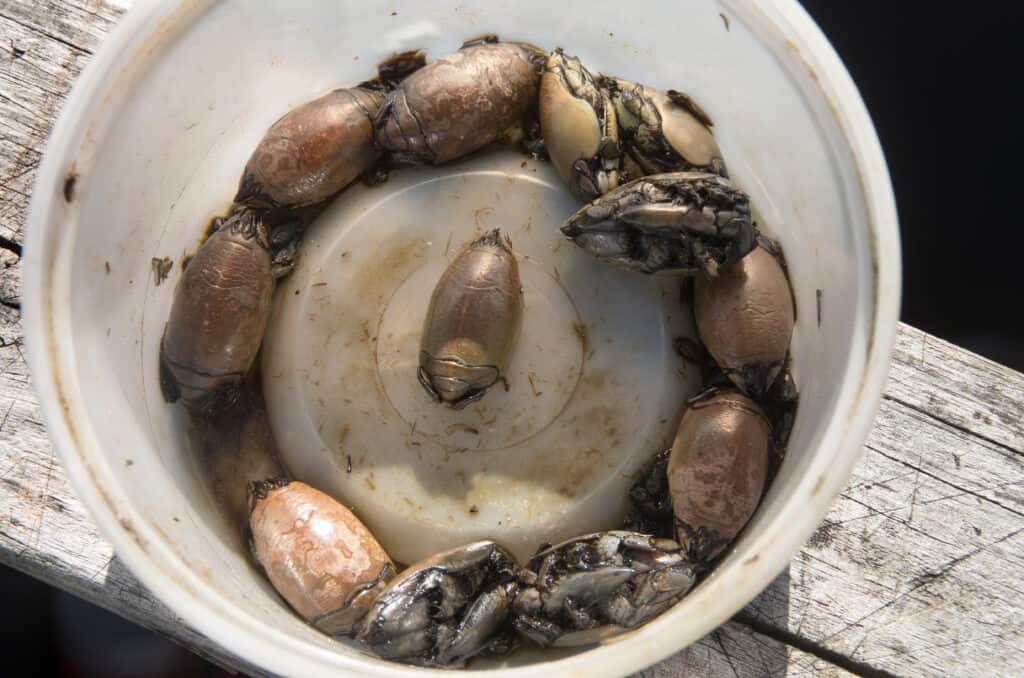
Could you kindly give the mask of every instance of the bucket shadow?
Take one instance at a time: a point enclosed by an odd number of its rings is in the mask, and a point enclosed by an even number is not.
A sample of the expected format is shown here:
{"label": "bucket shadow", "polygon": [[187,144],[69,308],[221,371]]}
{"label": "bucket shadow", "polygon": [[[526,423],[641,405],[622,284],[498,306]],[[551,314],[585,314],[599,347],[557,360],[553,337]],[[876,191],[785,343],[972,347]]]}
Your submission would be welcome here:
{"label": "bucket shadow", "polygon": [[790,646],[752,629],[752,622],[762,629],[766,627],[788,629],[790,574],[788,566],[764,591],[732,619],[692,645],[660,663],[636,674],[631,678],[664,678],[686,676],[714,678],[732,676],[757,676],[780,677],[787,675]]}
{"label": "bucket shadow", "polygon": [[115,554],[107,564],[102,585],[102,592],[95,600],[91,591],[85,598],[128,620],[158,634],[187,649],[199,657],[234,675],[270,676],[255,665],[225,649],[192,627],[171,610],[134,575]]}

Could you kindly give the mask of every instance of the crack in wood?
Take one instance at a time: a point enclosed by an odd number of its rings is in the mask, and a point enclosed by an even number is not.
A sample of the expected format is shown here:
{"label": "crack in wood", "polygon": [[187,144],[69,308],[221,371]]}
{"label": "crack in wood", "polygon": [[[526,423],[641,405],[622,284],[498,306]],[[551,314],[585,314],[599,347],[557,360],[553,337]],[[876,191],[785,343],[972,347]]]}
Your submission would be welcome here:
{"label": "crack in wood", "polygon": [[22,245],[1,235],[0,236],[0,248],[5,249],[15,254],[20,258],[22,255]]}
{"label": "crack in wood", "polygon": [[739,674],[731,656],[725,646],[722,639],[720,630],[716,630],[710,634],[711,638],[716,642],[721,652],[725,658],[733,673],[736,678],[739,678]]}
{"label": "crack in wood", "polygon": [[913,403],[910,403],[898,397],[887,394],[883,394],[883,400],[897,403],[907,408],[925,416],[932,420],[955,429],[965,434],[985,441],[1001,449],[1014,455],[1024,455],[1024,450],[1017,449],[999,441],[990,438],[978,432],[959,424],[940,417],[934,413]]}
{"label": "crack in wood", "polygon": [[1019,405],[1024,399],[1024,376],[1004,366],[959,348],[943,340],[911,327],[902,326],[898,334],[886,394],[894,399],[920,409],[946,423],[956,425],[988,441],[1001,443],[1015,449],[1024,449],[1024,432]]}
{"label": "crack in wood", "polygon": [[909,462],[892,456],[879,449],[866,444],[865,446],[880,455],[890,460],[910,468],[914,468],[924,475],[956,489],[963,494],[972,496],[990,503],[1010,513],[1020,517],[1024,517],[1024,512],[1016,510],[978,492],[958,485],[938,475],[915,466]]}
{"label": "crack in wood", "polygon": [[[833,523],[828,522],[824,523],[836,527],[876,517],[898,521],[903,529],[907,529],[926,538],[948,546],[957,546],[952,542],[947,541],[925,531],[917,528],[910,524],[910,519],[903,520],[892,514],[907,510],[908,506],[899,506],[895,508],[886,510],[876,510],[868,504],[844,493],[842,498],[868,509],[868,514]],[[960,496],[962,495],[952,495],[951,497]]]}
{"label": "crack in wood", "polygon": [[914,590],[944,577],[955,567],[965,561],[977,555],[986,551],[996,545],[1009,540],[1024,531],[1024,526],[999,539],[993,541],[985,545],[977,547],[962,555],[952,559],[935,570],[928,571],[914,578],[911,582],[914,586]]}
{"label": "crack in wood", "polygon": [[897,675],[863,662],[855,660],[808,639],[783,629],[771,625],[745,612],[740,612],[732,618],[733,621],[746,626],[759,633],[818,657],[847,671],[866,678],[898,678]]}
{"label": "crack in wood", "polygon": [[41,28],[0,12],[0,18],[17,24],[30,31],[52,40],[86,55],[93,55],[92,51],[83,47],[79,46],[60,36],[51,33]]}

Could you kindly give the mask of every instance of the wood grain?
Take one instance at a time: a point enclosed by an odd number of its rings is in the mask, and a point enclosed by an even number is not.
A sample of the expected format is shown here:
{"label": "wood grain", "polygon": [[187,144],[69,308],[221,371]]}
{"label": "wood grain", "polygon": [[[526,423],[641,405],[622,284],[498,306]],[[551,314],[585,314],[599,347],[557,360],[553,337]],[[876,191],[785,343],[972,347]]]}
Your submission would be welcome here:
{"label": "wood grain", "polygon": [[[900,327],[895,360],[881,411],[860,464],[824,523],[780,577],[737,617],[684,652],[637,675],[653,678],[681,675],[741,676],[943,675],[960,666],[982,675],[1015,675],[1024,667],[1024,581],[1023,422],[1024,376],[905,325]],[[47,136],[75,78],[129,2],[0,0],[0,561],[82,597],[164,635],[225,666],[258,672],[181,622],[128,572],[93,526],[68,485],[47,438],[24,358],[20,314],[20,263],[22,231],[32,184]]]}

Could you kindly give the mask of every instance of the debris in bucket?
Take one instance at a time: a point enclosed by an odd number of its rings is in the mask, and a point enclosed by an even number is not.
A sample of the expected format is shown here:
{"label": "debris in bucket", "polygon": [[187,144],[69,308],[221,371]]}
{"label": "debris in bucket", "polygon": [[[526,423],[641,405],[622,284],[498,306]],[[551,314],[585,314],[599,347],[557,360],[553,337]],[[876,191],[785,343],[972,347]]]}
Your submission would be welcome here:
{"label": "debris in bucket", "polygon": [[160,258],[154,257],[151,261],[154,279],[154,285],[159,286],[168,276],[173,266],[173,260],[167,257]]}

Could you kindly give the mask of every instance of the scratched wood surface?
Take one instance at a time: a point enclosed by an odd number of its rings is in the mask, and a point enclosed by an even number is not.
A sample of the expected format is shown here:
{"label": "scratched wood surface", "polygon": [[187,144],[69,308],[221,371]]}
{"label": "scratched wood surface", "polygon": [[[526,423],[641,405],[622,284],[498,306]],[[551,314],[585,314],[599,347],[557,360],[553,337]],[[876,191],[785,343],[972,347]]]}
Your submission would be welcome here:
{"label": "scratched wood surface", "polygon": [[[969,670],[978,675],[1021,675],[1024,670],[1024,469],[1023,376],[907,326],[901,326],[893,369],[879,417],[850,483],[810,541],[775,582],[739,615],[688,650],[641,673],[650,678],[681,675],[740,676],[945,675]],[[130,574],[92,525],[68,485],[47,438],[23,355],[19,289],[22,230],[31,189],[46,137],[76,75],[131,1],[79,0],[52,1],[0,0],[0,561],[75,594],[167,636],[215,662],[247,672],[256,671],[180,621]]]}

